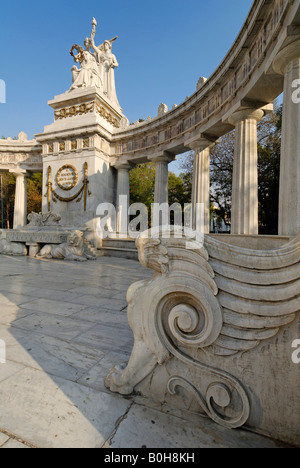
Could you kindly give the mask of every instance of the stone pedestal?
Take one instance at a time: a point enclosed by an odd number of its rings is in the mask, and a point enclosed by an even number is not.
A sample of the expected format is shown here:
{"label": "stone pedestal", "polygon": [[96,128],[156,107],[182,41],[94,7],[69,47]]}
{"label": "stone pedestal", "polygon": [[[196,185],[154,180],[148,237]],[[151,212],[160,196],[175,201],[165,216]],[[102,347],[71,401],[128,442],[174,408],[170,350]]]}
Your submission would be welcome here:
{"label": "stone pedestal", "polygon": [[235,113],[230,117],[229,122],[235,126],[236,133],[235,136],[235,145],[233,175],[232,203],[231,222],[231,234],[240,235],[258,235],[258,162],[257,139],[257,123],[264,115],[264,110],[245,109]]}
{"label": "stone pedestal", "polygon": [[13,228],[18,229],[25,226],[27,223],[27,183],[26,172],[19,172],[15,173],[16,179],[15,200],[14,209],[14,215]]}
{"label": "stone pedestal", "polygon": [[300,39],[298,39],[280,52],[275,61],[273,66],[276,72],[284,75],[284,92],[283,107],[282,130],[281,165],[280,182],[279,215],[279,235],[295,236],[300,228],[300,104],[299,100],[300,76]]}
{"label": "stone pedestal", "polygon": [[112,154],[111,139],[114,132],[125,124],[127,120],[120,108],[116,106],[97,88],[82,88],[56,97],[49,105],[54,109],[55,122],[45,128],[44,133],[36,136],[43,147],[44,183],[43,212],[51,210],[61,216],[61,224],[65,227],[83,230],[87,229],[91,232],[90,241],[98,246],[97,228],[99,219],[97,215],[97,208],[102,203],[114,204],[116,197],[116,173],[112,166],[115,161]]}
{"label": "stone pedestal", "polygon": [[40,251],[40,245],[37,243],[29,243],[25,244],[29,247],[29,257],[34,258],[35,258]]}

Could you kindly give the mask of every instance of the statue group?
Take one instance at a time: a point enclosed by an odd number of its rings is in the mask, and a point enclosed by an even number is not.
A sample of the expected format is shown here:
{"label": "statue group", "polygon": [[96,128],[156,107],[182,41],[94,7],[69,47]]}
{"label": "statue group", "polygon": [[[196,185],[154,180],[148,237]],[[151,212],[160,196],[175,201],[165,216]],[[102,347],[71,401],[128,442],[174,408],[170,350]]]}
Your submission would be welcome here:
{"label": "statue group", "polygon": [[[69,91],[72,91],[79,88],[98,87],[114,104],[119,105],[116,93],[115,82],[114,69],[118,67],[118,63],[116,58],[112,51],[112,44],[117,38],[117,36],[112,39],[104,41],[100,46],[96,46],[94,40],[96,31],[97,21],[93,17],[92,26],[92,30],[91,37],[84,40],[84,49],[76,44],[72,46],[71,53],[76,63],[80,63],[80,68],[73,66],[72,71],[73,79],[73,83]],[[74,49],[79,53],[74,56]]]}

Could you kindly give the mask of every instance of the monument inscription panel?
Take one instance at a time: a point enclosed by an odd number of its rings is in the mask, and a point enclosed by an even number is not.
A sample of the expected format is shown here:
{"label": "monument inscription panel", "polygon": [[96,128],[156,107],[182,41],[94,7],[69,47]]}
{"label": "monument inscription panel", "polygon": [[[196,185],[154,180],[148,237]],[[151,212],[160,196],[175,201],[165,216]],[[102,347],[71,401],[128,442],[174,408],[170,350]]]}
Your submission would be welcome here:
{"label": "monument inscription panel", "polygon": [[66,165],[62,167],[61,167],[57,173],[56,179],[57,183],[58,186],[63,190],[68,191],[74,188],[76,185],[78,181],[78,172],[75,167],[74,167],[70,165]]}

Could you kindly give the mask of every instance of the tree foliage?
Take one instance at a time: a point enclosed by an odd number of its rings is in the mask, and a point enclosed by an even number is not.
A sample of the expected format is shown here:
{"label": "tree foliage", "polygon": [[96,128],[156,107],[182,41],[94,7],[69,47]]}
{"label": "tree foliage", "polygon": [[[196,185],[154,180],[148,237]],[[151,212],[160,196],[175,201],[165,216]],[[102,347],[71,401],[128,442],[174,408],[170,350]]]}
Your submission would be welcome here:
{"label": "tree foliage", "polygon": [[[155,180],[156,169],[154,163],[145,163],[137,166],[130,171],[130,203],[142,203],[147,206],[149,217],[149,227],[151,224],[151,206],[154,202]],[[189,182],[189,176],[185,173],[181,174],[178,176],[172,172],[169,172],[168,182],[169,186],[169,206],[175,203],[179,203],[183,208],[185,203],[190,203],[191,199],[191,185]]]}
{"label": "tree foliage", "polygon": [[[1,174],[3,185],[2,189],[3,197],[3,213],[4,211],[3,222],[4,228],[9,229],[13,227],[14,206],[15,196],[15,192],[16,178],[13,174],[5,173]],[[27,213],[36,212],[40,212],[42,208],[42,174],[34,174],[27,179]],[[2,219],[0,224],[2,226]]]}
{"label": "tree foliage", "polygon": [[0,226],[2,227],[2,220],[3,222],[3,227],[7,229],[12,228],[13,226],[14,203],[15,195],[15,189],[16,179],[13,174],[5,173],[0,174],[2,183],[2,193],[3,215],[3,221],[1,218],[1,222]]}
{"label": "tree foliage", "polygon": [[42,193],[43,181],[42,174],[36,173],[31,176],[27,181],[27,213],[35,212],[37,213],[41,212],[42,208]]}

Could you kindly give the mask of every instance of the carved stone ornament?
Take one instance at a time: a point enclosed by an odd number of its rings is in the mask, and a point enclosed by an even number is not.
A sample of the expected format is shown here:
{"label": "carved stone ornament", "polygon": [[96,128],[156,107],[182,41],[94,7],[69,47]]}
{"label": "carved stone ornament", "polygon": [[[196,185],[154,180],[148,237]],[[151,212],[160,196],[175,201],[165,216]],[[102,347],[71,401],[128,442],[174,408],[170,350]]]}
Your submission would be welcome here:
{"label": "carved stone ornament", "polygon": [[105,119],[105,120],[116,128],[120,128],[121,124],[116,116],[106,108],[93,100],[92,102],[84,103],[78,105],[74,105],[57,110],[54,112],[54,116],[55,120],[61,120],[74,117],[81,116],[94,112],[95,112]]}
{"label": "carved stone ornament", "polygon": [[59,226],[62,217],[50,211],[46,213],[37,213],[33,212],[28,215],[27,220],[28,218],[28,223],[27,228],[31,229],[33,227],[55,227]]}
{"label": "carved stone ornament", "polygon": [[65,165],[61,167],[57,173],[56,178],[57,185],[63,190],[67,191],[71,190],[77,185],[78,179],[78,172],[76,168],[74,166],[70,165]]}
{"label": "carved stone ornament", "polygon": [[[92,194],[88,188],[89,183],[88,174],[88,164],[89,163],[85,162],[83,168],[84,174],[83,178],[82,185],[78,191],[74,194],[68,197],[60,195],[57,191],[53,189],[52,176],[52,170],[51,166],[48,167],[47,174],[48,174],[46,188],[47,186],[47,191],[44,196],[48,199],[48,209],[50,212],[51,202],[51,196],[53,202],[57,204],[57,201],[69,203],[76,200],[77,203],[81,202],[83,197],[84,211],[88,210],[87,209],[87,201],[88,197]],[[71,165],[63,165],[59,170],[56,177],[56,181],[59,189],[65,191],[63,192],[69,191],[75,188],[77,184],[78,180],[78,172],[76,168]],[[87,139],[87,143],[89,143],[89,139]]]}
{"label": "carved stone ornament", "polygon": [[4,239],[0,239],[0,254],[12,256],[27,256],[27,249],[25,245],[26,244],[14,242]]}
{"label": "carved stone ornament", "polygon": [[164,116],[168,111],[168,106],[166,104],[162,103],[161,103],[158,108],[158,112],[157,116],[160,117]]}
{"label": "carved stone ornament", "polygon": [[63,119],[73,117],[80,115],[81,116],[89,113],[94,111],[95,102],[91,102],[89,103],[85,103],[68,107],[63,108],[58,110],[54,112],[55,120]]}
{"label": "carved stone ornament", "polygon": [[[158,367],[169,369],[157,374],[168,376],[164,384],[171,395],[183,391],[193,395],[202,410],[217,423],[228,428],[236,428],[244,425],[250,417],[250,401],[246,390],[240,380],[227,372],[203,362],[203,355],[220,356],[224,359],[249,351],[265,340],[274,337],[282,327],[292,322],[300,308],[298,297],[300,272],[300,238],[275,252],[257,252],[227,245],[210,237],[205,237],[205,242],[190,241],[180,229],[173,228],[170,238],[152,238],[150,232],[143,233],[136,241],[141,264],[156,271],[153,279],[135,283],[128,289],[128,320],[135,337],[134,347],[128,365],[112,368],[106,380],[106,385],[111,391],[123,394],[129,394],[151,381]],[[174,375],[170,375],[170,369],[175,369]],[[178,363],[172,367],[174,360]],[[152,392],[146,384],[147,391]]]}
{"label": "carved stone ornament", "polygon": [[69,233],[67,238],[67,242],[59,245],[45,245],[37,256],[37,258],[58,259],[69,261],[73,261],[84,262],[88,260],[95,260],[96,257],[90,255],[86,253],[85,249],[84,240],[84,232],[76,230]]}

